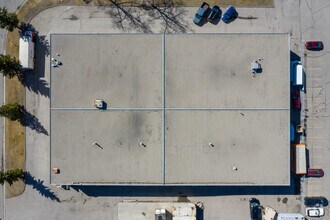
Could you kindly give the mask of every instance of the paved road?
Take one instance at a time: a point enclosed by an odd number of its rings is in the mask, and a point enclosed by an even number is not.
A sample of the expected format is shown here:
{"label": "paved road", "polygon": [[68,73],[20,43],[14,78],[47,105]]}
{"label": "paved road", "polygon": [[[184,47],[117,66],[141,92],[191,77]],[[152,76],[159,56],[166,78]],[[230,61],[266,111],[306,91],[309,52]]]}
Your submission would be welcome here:
{"label": "paved road", "polygon": [[[329,143],[330,139],[329,129],[330,123],[330,111],[329,107],[330,99],[330,65],[329,61],[330,57],[330,40],[329,36],[330,30],[330,2],[326,0],[320,1],[315,1],[309,0],[307,1],[302,1],[301,8],[302,16],[301,23],[304,24],[302,30],[302,41],[311,40],[322,40],[325,46],[324,51],[311,51],[303,50],[302,53],[305,54],[303,59],[306,73],[307,85],[306,89],[304,114],[306,121],[307,135],[306,144],[309,154],[309,163],[310,167],[323,168],[326,175],[322,178],[305,178],[304,193],[307,196],[324,196],[329,199],[330,197],[330,190],[329,186],[330,180],[330,159],[330,147]],[[330,218],[329,208],[326,208],[325,220]]]}
{"label": "paved road", "polygon": [[[17,7],[21,5],[25,0],[3,0],[1,1],[0,2],[0,7],[5,7],[9,10],[7,11],[13,12],[17,10]],[[0,165],[0,169],[3,169],[4,161],[3,162],[3,158],[4,131],[4,121],[2,117],[0,119],[0,136],[3,137],[3,138],[1,138],[3,141],[0,141],[0,156],[1,160]],[[4,29],[0,29],[0,54],[4,54],[5,50],[5,44],[6,32]],[[1,186],[0,189],[0,219],[4,219],[4,199],[3,186]],[[4,80],[2,74],[0,77],[0,105],[4,105]]]}
{"label": "paved road", "polygon": [[[27,162],[26,166],[33,176],[30,181],[31,185],[27,186],[25,191],[21,196],[6,200],[6,219],[33,219],[114,219],[115,212],[114,205],[124,198],[129,199],[175,201],[179,198],[175,196],[171,197],[165,196],[160,198],[152,197],[121,197],[117,191],[125,191],[127,196],[131,194],[130,190],[120,189],[116,191],[105,191],[103,195],[93,198],[94,192],[84,193],[73,190],[63,191],[49,185],[49,136],[37,132],[27,128]],[[275,8],[267,8],[239,9],[240,16],[245,17],[253,16],[258,19],[239,19],[228,26],[220,22],[217,26],[207,24],[201,28],[194,25],[191,21],[196,8],[187,8],[184,24],[186,24],[188,32],[222,33],[227,32],[286,32],[292,34],[291,49],[298,54],[302,52],[301,37],[301,31],[307,28],[308,23],[301,22],[301,13],[298,7],[304,7],[300,0],[275,0]],[[41,13],[31,21],[41,35],[45,35],[49,39],[49,33],[117,33],[122,32],[117,27],[106,9],[94,7],[56,7]],[[228,195],[225,189],[212,191],[214,196],[197,196],[187,198],[193,202],[202,201],[206,208],[204,212],[204,219],[213,220],[219,219],[219,216],[231,216],[230,219],[239,220],[248,218],[248,198],[255,194],[259,194],[260,190],[242,190],[232,190]],[[27,110],[35,115],[43,126],[49,131],[49,99],[47,91],[49,80],[49,57],[40,52],[46,48],[39,45],[37,49],[37,58],[38,66],[36,75],[31,81],[34,85],[32,91],[27,91]],[[266,195],[258,196],[263,205],[268,205],[276,209],[280,212],[300,212],[299,196],[285,195],[286,191],[277,188],[277,192],[268,189]],[[157,32],[162,31],[161,21],[155,21],[151,25],[152,31]],[[242,210],[238,212],[233,210]]]}

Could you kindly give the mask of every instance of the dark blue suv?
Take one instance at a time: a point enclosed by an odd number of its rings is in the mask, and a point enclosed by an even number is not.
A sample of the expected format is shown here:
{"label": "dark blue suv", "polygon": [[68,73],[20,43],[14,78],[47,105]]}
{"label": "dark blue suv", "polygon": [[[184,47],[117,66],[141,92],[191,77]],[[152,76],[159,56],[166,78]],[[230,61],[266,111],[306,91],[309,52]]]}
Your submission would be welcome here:
{"label": "dark blue suv", "polygon": [[250,205],[250,214],[251,220],[261,220],[262,213],[261,209],[260,202],[259,200],[255,198],[251,198],[249,201]]}
{"label": "dark blue suv", "polygon": [[238,17],[238,13],[235,8],[236,7],[230,6],[227,11],[226,11],[222,17],[222,20],[223,22],[228,24],[229,23],[233,21]]}

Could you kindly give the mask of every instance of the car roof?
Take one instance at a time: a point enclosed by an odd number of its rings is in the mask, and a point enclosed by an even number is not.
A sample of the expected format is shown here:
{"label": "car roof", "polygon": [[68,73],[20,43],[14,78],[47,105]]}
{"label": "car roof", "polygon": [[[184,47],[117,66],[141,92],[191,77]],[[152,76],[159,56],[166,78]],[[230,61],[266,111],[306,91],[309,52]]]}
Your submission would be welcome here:
{"label": "car roof", "polygon": [[232,6],[231,6],[227,9],[226,13],[231,13],[235,12],[235,8]]}
{"label": "car roof", "polygon": [[321,172],[324,170],[320,168],[309,168],[308,171],[313,172]]}
{"label": "car roof", "polygon": [[324,213],[324,209],[321,207],[309,207],[311,208],[306,208],[306,210],[310,213],[312,213],[316,215],[317,214],[318,216],[318,214],[322,215]]}

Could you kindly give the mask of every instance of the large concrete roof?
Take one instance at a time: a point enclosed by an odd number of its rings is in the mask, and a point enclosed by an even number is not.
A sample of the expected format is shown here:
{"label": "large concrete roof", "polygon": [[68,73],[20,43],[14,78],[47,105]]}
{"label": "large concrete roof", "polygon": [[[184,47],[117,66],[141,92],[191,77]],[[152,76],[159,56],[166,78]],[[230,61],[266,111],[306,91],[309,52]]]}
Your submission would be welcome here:
{"label": "large concrete roof", "polygon": [[[51,166],[61,169],[60,174],[51,174],[51,182],[57,184],[87,183],[92,184],[190,184],[286,185],[290,184],[289,165],[289,113],[290,109],[289,92],[289,34],[187,34],[165,35],[70,35],[52,34],[51,39],[51,56],[62,62],[62,66],[51,69]],[[250,65],[252,61],[261,57],[262,73],[254,75],[250,72]],[[92,103],[95,98],[102,98],[107,104],[107,110],[97,110],[92,107]],[[92,142],[97,142],[101,147],[92,146]]]}

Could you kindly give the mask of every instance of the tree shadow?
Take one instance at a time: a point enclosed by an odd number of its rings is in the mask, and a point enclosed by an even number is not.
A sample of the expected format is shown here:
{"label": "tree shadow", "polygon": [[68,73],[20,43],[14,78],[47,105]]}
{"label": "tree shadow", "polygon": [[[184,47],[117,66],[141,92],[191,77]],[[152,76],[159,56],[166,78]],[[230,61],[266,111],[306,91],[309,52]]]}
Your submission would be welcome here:
{"label": "tree shadow", "polygon": [[159,0],[161,1],[151,3],[148,5],[142,5],[142,8],[148,11],[148,15],[154,20],[155,19],[160,19],[162,20],[163,32],[166,33],[185,33],[187,32],[189,27],[188,22],[184,22],[184,18],[187,14],[187,10],[183,7],[179,7],[180,3],[180,2],[172,0]]}
{"label": "tree shadow", "polygon": [[55,193],[50,190],[49,187],[48,187],[44,185],[44,181],[39,179],[37,181],[29,172],[25,172],[24,179],[25,184],[30,185],[43,196],[57,202],[60,202],[60,200]]}
{"label": "tree shadow", "polygon": [[249,20],[253,20],[258,19],[258,17],[250,16],[242,17],[244,16],[239,16],[236,18],[240,19]]}
{"label": "tree shadow", "polygon": [[114,26],[118,29],[124,32],[133,31],[135,31],[145,33],[152,33],[151,29],[149,25],[151,22],[150,20],[146,21],[143,21],[142,18],[144,14],[142,12],[137,6],[139,6],[132,3],[127,4],[126,2],[125,6],[122,2],[123,1],[114,0],[110,0],[110,2],[116,7],[112,7],[109,11],[108,14],[114,18]]}
{"label": "tree shadow", "polygon": [[44,134],[48,136],[49,135],[48,132],[43,125],[39,122],[38,118],[31,114],[32,113],[27,112],[25,108],[22,109],[23,117],[23,118],[20,122],[22,126],[26,126],[34,130],[38,133],[40,133]]}
{"label": "tree shadow", "polygon": [[22,75],[19,79],[24,86],[31,91],[35,93],[40,94],[46,97],[49,97],[49,84],[46,80],[42,79],[45,75],[45,56],[50,56],[50,46],[49,42],[46,38],[46,36],[40,36],[39,33],[31,24],[22,22],[19,28],[21,35],[28,31],[33,31],[35,35],[34,39],[35,43],[35,62],[34,66],[35,66],[34,70],[24,71]]}
{"label": "tree shadow", "polygon": [[[150,26],[155,20],[161,20],[161,24],[163,28],[162,32],[167,33],[186,33],[189,27],[188,22],[184,22],[184,18],[187,14],[187,10],[183,7],[179,7],[180,3],[178,1],[170,0],[148,1],[143,1],[140,3],[117,1],[119,0],[109,0],[115,7],[111,8],[109,12],[110,16],[114,17],[115,21],[114,23],[115,27],[125,32],[133,30],[144,33],[152,33]],[[144,20],[141,19],[145,16]]]}
{"label": "tree shadow", "polygon": [[42,73],[39,71],[34,71],[36,72],[29,71],[25,71],[23,74],[23,76],[19,78],[19,79],[23,86],[27,88],[29,90],[37,94],[39,94],[46,97],[50,97],[49,96],[50,91],[49,84],[46,80],[41,78],[41,76],[37,73]]}

